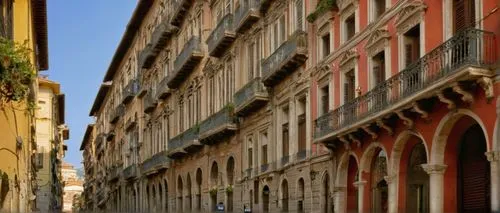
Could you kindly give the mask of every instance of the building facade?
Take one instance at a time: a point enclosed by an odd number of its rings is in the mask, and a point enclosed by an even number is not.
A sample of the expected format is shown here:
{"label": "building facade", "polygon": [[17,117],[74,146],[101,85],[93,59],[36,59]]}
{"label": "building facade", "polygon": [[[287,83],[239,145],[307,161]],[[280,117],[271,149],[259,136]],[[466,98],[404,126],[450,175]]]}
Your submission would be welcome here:
{"label": "building facade", "polygon": [[437,1],[423,0],[216,0],[212,1],[165,0],[139,2],[109,67],[90,113],[97,120],[88,127],[82,144],[86,168],[94,169],[86,177],[84,206],[98,210],[165,211],[174,212],[193,211],[210,212],[222,204],[227,212],[242,212],[245,208],[257,212],[484,212],[500,210],[499,197],[498,144],[496,140],[496,73],[498,66],[499,5],[496,1],[452,0]]}
{"label": "building facade", "polygon": [[83,182],[77,175],[77,171],[74,167],[74,166],[68,163],[63,163],[62,170],[62,175],[64,183],[63,196],[63,205],[62,212],[71,212],[75,211],[74,207],[75,201],[75,197],[78,201],[80,195],[84,190],[83,186]]}
{"label": "building facade", "polygon": [[[10,103],[2,103],[0,110],[0,156],[2,156],[0,163],[0,211],[13,212],[28,212],[36,209],[37,179],[35,160],[37,154],[36,133],[36,120],[34,108],[31,108],[28,102],[37,103],[38,85],[37,79],[33,79],[29,86],[31,91],[26,100],[20,102]],[[20,44],[26,43],[27,48],[38,51],[32,51],[29,58],[34,66],[33,72],[36,73],[48,69],[47,29],[46,6],[46,1],[42,0],[38,1],[22,0],[2,0],[0,3],[0,8],[2,12],[0,15],[0,36]]]}
{"label": "building facade", "polygon": [[38,189],[36,193],[36,209],[41,212],[57,211],[62,209],[63,188],[62,167],[62,159],[65,155],[67,147],[63,142],[69,139],[69,130],[65,123],[65,95],[61,93],[59,84],[43,77],[38,77],[38,95],[36,117],[36,122],[37,130],[36,134],[37,148],[37,155],[34,163],[37,169],[36,173]]}

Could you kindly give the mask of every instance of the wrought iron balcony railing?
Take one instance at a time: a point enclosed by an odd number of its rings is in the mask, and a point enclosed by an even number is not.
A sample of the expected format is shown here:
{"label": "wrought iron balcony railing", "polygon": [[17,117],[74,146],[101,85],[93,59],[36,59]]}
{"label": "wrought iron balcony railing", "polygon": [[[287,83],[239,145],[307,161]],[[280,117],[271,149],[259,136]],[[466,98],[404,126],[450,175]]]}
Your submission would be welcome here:
{"label": "wrought iron balcony railing", "polygon": [[205,144],[208,144],[214,141],[217,141],[222,137],[229,135],[233,133],[237,130],[237,118],[234,113],[233,107],[229,106],[226,106],[218,112],[210,116],[203,121],[200,125],[199,135],[200,141]]}
{"label": "wrought iron balcony railing", "polygon": [[167,43],[171,36],[178,31],[178,27],[172,25],[170,21],[170,17],[168,16],[163,16],[161,23],[156,26],[152,34],[150,43],[152,44],[153,48],[157,54],[156,55],[158,54]]}
{"label": "wrought iron balcony railing", "polygon": [[137,125],[137,121],[136,118],[132,117],[129,117],[125,123],[125,130],[128,131],[135,127]]}
{"label": "wrought iron balcony railing", "polygon": [[153,46],[150,42],[149,44],[147,44],[139,54],[138,59],[138,65],[140,69],[147,69],[151,68],[152,65],[156,56],[156,54]]}
{"label": "wrought iron balcony railing", "polygon": [[135,163],[130,165],[123,170],[123,177],[125,180],[129,180],[134,178],[137,177],[138,173],[137,168],[137,163],[136,165]]}
{"label": "wrought iron balcony railing", "polygon": [[484,68],[476,70],[483,70],[488,73],[490,72],[490,65],[494,64],[496,55],[494,41],[495,36],[493,33],[475,29],[467,29],[457,34],[416,61],[400,72],[374,88],[365,94],[354,99],[348,102],[336,109],[318,118],[315,122],[315,142],[320,142],[353,128],[364,125],[390,113],[394,112],[398,109],[415,102],[420,99],[428,98],[436,93],[431,91],[438,91],[458,81],[473,80],[476,76],[472,75],[468,75],[469,71],[468,67]]}
{"label": "wrought iron balcony railing", "polygon": [[202,146],[198,141],[199,133],[199,128],[196,126],[185,131],[170,139],[168,143],[168,156],[171,158],[178,158],[182,157],[189,152],[193,152],[195,151]]}
{"label": "wrought iron balcony railing", "polygon": [[190,40],[185,44],[182,50],[175,60],[174,65],[174,72],[169,76],[168,85],[170,89],[176,89],[187,77],[194,69],[199,63],[203,57],[203,54],[201,48],[201,44],[199,36],[192,36]]}
{"label": "wrought iron balcony railing", "polygon": [[239,33],[241,33],[250,28],[252,24],[256,22],[260,18],[259,11],[260,4],[260,0],[241,0],[240,5],[236,8],[235,13],[234,22],[234,29]]}
{"label": "wrought iron balcony railing", "polygon": [[114,110],[110,113],[109,118],[109,122],[113,124],[115,124],[120,118],[121,117],[125,114],[125,105],[121,104],[117,105]]}
{"label": "wrought iron balcony railing", "polygon": [[157,86],[156,92],[157,94],[157,98],[162,100],[167,98],[171,93],[171,91],[169,87],[168,86],[168,78],[167,76],[162,79],[162,80]]}
{"label": "wrought iron balcony railing", "polygon": [[134,79],[135,80],[130,80],[128,84],[123,88],[122,95],[122,103],[124,104],[128,104],[137,94],[139,92],[140,86],[138,81]]}
{"label": "wrought iron balcony railing", "polygon": [[280,166],[283,167],[290,163],[290,156],[288,155],[286,156],[282,156],[280,160]]}
{"label": "wrought iron balcony railing", "polygon": [[297,30],[288,40],[279,46],[277,50],[272,53],[269,57],[262,62],[262,67],[263,81],[264,85],[268,86],[272,86],[276,84],[288,75],[298,67],[299,67],[306,61],[308,57],[307,48],[307,33],[301,30]]}
{"label": "wrought iron balcony railing", "polygon": [[234,94],[235,113],[241,116],[245,115],[265,105],[269,100],[269,96],[267,90],[261,81],[261,77],[257,77],[248,83]]}
{"label": "wrought iron balcony railing", "polygon": [[207,40],[209,56],[220,57],[236,38],[236,33],[234,32],[232,23],[233,19],[233,14],[227,14],[217,25],[210,35]]}
{"label": "wrought iron balcony railing", "polygon": [[121,175],[122,167],[120,166],[116,166],[112,167],[109,171],[108,180],[110,182],[116,181],[115,180],[119,179],[120,175]]}
{"label": "wrought iron balcony railing", "polygon": [[167,155],[167,151],[162,151],[158,153],[157,153],[142,163],[141,170],[144,174],[148,175],[155,174],[161,170],[166,169],[170,167],[170,160]]}
{"label": "wrought iron balcony railing", "polygon": [[194,0],[172,0],[172,8],[176,8],[174,12],[171,20],[171,24],[175,26],[180,26],[183,20],[187,14],[187,12],[191,6],[193,4]]}
{"label": "wrought iron balcony railing", "polygon": [[158,103],[157,102],[156,98],[154,97],[153,90],[149,90],[147,94],[143,97],[143,109],[145,113],[149,113],[153,111],[156,107]]}

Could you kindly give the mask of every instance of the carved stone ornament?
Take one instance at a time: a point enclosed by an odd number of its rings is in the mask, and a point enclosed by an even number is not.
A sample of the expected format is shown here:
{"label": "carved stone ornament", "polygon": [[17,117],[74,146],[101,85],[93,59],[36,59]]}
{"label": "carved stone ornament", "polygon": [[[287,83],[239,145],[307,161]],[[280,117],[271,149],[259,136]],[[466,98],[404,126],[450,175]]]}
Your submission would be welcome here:
{"label": "carved stone ornament", "polygon": [[371,33],[365,46],[365,49],[370,57],[372,57],[378,53],[384,50],[385,47],[389,45],[388,40],[389,42],[390,36],[389,32],[385,29],[378,29]]}
{"label": "carved stone ornament", "polygon": [[327,76],[331,74],[332,74],[332,70],[330,65],[328,64],[321,64],[317,66],[313,72],[312,75],[319,81],[323,79]]}
{"label": "carved stone ornament", "polygon": [[447,165],[441,164],[422,164],[421,166],[429,175],[434,174],[444,174],[445,171],[447,167]]}
{"label": "carved stone ornament", "polygon": [[395,25],[399,33],[404,33],[419,23],[420,23],[423,18],[424,13],[427,7],[423,1],[419,0],[414,0],[406,3],[403,7],[398,13],[396,17],[396,20]]}
{"label": "carved stone ornament", "polygon": [[349,70],[354,68],[356,62],[359,57],[359,54],[356,49],[350,49],[352,50],[348,50],[343,53],[342,53],[340,61],[340,68],[343,70]]}
{"label": "carved stone ornament", "polygon": [[348,9],[350,10],[356,8],[358,5],[358,0],[337,0],[337,4],[341,13],[344,13]]}
{"label": "carved stone ornament", "polygon": [[491,152],[486,152],[485,154],[487,158],[488,161],[491,162],[499,162],[500,160],[500,151],[489,151]]}

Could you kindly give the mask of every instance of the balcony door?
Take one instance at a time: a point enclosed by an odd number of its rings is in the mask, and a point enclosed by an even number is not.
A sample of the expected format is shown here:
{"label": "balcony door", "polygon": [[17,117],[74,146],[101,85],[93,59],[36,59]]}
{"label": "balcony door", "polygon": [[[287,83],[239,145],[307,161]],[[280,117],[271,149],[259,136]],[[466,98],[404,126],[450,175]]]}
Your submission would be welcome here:
{"label": "balcony door", "polygon": [[453,5],[453,23],[454,33],[460,32],[462,30],[475,25],[475,1],[473,0],[454,0]]}

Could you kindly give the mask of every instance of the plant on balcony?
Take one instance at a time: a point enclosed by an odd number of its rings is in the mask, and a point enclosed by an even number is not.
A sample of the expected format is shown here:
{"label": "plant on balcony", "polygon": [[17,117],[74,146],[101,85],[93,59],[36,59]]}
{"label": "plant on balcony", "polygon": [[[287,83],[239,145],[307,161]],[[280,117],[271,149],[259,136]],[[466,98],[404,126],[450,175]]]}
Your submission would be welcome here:
{"label": "plant on balcony", "polygon": [[233,103],[231,102],[230,102],[226,104],[225,107],[228,111],[232,113],[234,111],[235,107]]}
{"label": "plant on balcony", "polygon": [[226,186],[225,191],[226,189],[226,193],[232,193],[233,191],[233,185],[229,184],[230,185]]}
{"label": "plant on balcony", "polygon": [[216,186],[212,187],[209,191],[209,193],[212,197],[213,196],[217,195],[218,190]]}
{"label": "plant on balcony", "polygon": [[8,103],[14,101],[21,101],[25,99],[30,91],[30,87],[31,83],[36,76],[36,73],[33,66],[30,61],[31,50],[27,47],[27,43],[21,44],[15,43],[14,41],[4,38],[0,38],[0,104]]}
{"label": "plant on balcony", "polygon": [[311,23],[315,21],[318,17],[322,15],[329,10],[331,10],[337,8],[336,0],[320,0],[317,5],[316,9],[306,17],[307,21]]}

